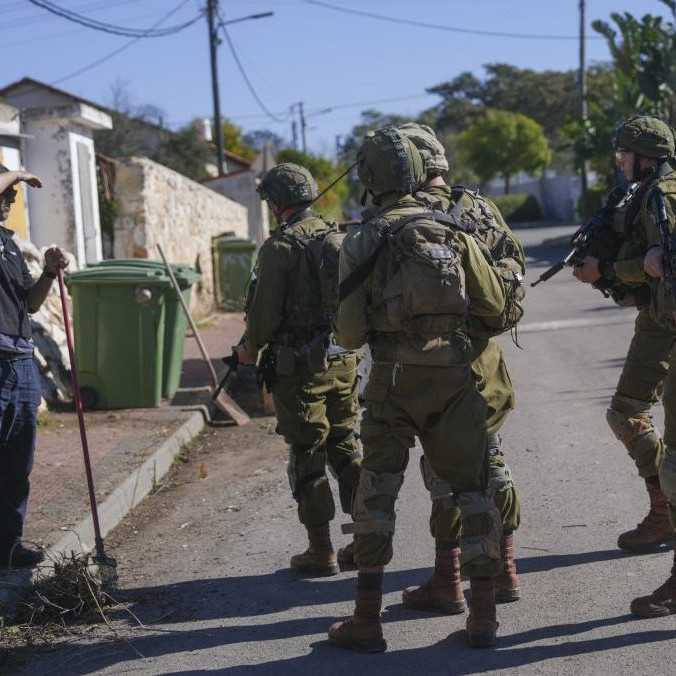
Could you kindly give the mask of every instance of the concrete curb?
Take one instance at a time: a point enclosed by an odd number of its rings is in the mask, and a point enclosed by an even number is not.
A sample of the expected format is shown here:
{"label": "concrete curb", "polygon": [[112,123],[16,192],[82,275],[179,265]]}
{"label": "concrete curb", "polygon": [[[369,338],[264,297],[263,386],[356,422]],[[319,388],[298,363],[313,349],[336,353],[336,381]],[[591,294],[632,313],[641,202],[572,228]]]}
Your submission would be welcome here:
{"label": "concrete curb", "polygon": [[[206,424],[204,413],[196,410],[170,437],[160,444],[141,466],[136,469],[104,500],[98,504],[99,520],[103,537],[123,520],[126,515],[146,497],[150,494],[161,478],[165,476],[184,445],[193,440],[204,428]],[[92,518],[89,514],[45,552],[47,566],[50,561],[58,560],[60,556],[72,552],[88,552],[94,550],[94,536]],[[0,575],[0,617],[10,616],[22,590],[28,587],[32,580],[32,573],[23,569]]]}

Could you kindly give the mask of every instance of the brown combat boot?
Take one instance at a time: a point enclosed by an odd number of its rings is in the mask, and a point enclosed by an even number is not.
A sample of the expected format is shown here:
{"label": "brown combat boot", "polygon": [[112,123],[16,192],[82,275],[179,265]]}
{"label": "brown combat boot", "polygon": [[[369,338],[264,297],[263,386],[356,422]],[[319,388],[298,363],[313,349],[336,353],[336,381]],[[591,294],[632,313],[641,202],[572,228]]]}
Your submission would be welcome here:
{"label": "brown combat boot", "polygon": [[434,572],[429,580],[418,588],[409,588],[403,591],[403,604],[406,608],[446,614],[459,614],[465,612],[465,603],[460,573],[460,547],[445,547],[437,544]]}
{"label": "brown combat boot", "polygon": [[501,541],[501,554],[503,565],[503,572],[495,578],[495,589],[496,603],[508,603],[516,601],[520,599],[520,583],[517,571],[516,562],[514,558],[514,533],[502,535]]}
{"label": "brown combat boot", "polygon": [[495,583],[494,578],[482,577],[471,577],[470,582],[471,593],[469,606],[470,610],[466,625],[467,641],[471,648],[487,648],[495,645],[498,625],[496,617]]}
{"label": "brown combat boot", "polygon": [[383,637],[380,615],[382,606],[382,586],[383,574],[382,570],[378,572],[360,572],[358,576],[357,595],[354,613],[352,617],[344,621],[335,623],[330,627],[328,634],[330,641],[339,647],[359,652],[376,653],[385,651],[387,647],[386,642]]}
{"label": "brown combat boot", "polygon": [[305,552],[292,556],[290,562],[291,569],[303,575],[312,576],[329,576],[336,575],[339,571],[335,552],[331,543],[329,525],[325,525],[315,527],[307,527],[309,546]]}
{"label": "brown combat boot", "polygon": [[627,551],[639,553],[657,550],[661,545],[673,541],[674,535],[669,518],[668,502],[661,490],[658,477],[651,477],[645,480],[650,502],[650,509],[647,515],[637,527],[620,535],[618,541],[618,547]]}
{"label": "brown combat boot", "polygon": [[653,618],[667,616],[672,614],[676,614],[676,546],[675,544],[674,560],[674,564],[672,568],[671,575],[664,584],[657,589],[650,595],[634,599],[631,604],[631,612],[636,615],[642,618]]}
{"label": "brown combat boot", "polygon": [[357,566],[354,557],[354,541],[344,547],[340,548],[337,553],[337,562],[339,567],[342,572],[357,570]]}

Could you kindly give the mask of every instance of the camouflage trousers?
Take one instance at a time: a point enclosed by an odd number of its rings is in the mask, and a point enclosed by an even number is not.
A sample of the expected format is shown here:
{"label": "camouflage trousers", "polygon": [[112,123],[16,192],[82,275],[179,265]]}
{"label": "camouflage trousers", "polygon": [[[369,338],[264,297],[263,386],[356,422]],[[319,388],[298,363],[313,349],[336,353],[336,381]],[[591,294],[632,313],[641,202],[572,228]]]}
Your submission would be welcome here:
{"label": "camouflage trousers", "polygon": [[[664,402],[666,418],[670,417],[667,410],[672,404],[671,385],[668,394],[665,379],[670,372],[669,362],[675,337],[673,333],[658,324],[651,318],[648,309],[639,311],[635,325],[635,330],[616,391],[607,414],[608,423],[616,437],[622,442],[634,462],[641,477],[646,478],[657,476],[664,454],[664,443],[654,426],[650,410],[660,397],[663,387],[665,392]],[[672,434],[672,441],[666,443],[676,443],[676,429]],[[668,422],[666,432],[671,430]]]}
{"label": "camouflage trousers", "polygon": [[[486,402],[487,408],[487,453],[486,457],[489,489],[493,492],[496,505],[501,514],[503,532],[508,534],[517,530],[520,524],[520,502],[513,480],[511,471],[505,460],[501,447],[501,440],[498,432],[509,414],[514,409],[514,392],[501,347],[494,338],[486,342],[480,343],[475,351],[481,354],[472,362],[472,370],[477,384],[477,388]],[[460,510],[455,503],[450,484],[444,488],[441,481],[437,485],[437,497],[433,500],[430,521],[430,532],[437,541],[454,546],[460,541],[461,529],[461,519]],[[430,467],[422,467],[423,479],[430,474]]]}
{"label": "camouflage trousers", "polygon": [[676,344],[673,344],[669,354],[668,371],[664,379],[663,388],[663,401],[665,417],[664,444],[664,453],[659,468],[659,478],[662,491],[669,502],[672,527],[676,530]]}
{"label": "camouflage trousers", "polygon": [[343,530],[355,532],[355,559],[359,568],[385,566],[393,556],[392,541],[395,528],[395,504],[416,437],[420,440],[424,456],[435,475],[450,484],[461,514],[462,528],[462,568],[468,576],[492,576],[500,571],[500,516],[487,489],[486,456],[486,403],[477,390],[469,364],[447,367],[414,365],[374,361],[365,393],[366,409],[361,427],[364,456],[359,484],[353,503],[353,526]]}
{"label": "camouflage trousers", "polygon": [[277,430],[289,445],[288,475],[292,493],[298,504],[298,513],[301,523],[309,527],[324,525],[335,517],[335,504],[326,472],[327,465],[338,482],[341,508],[345,513],[350,514],[353,494],[359,479],[360,457],[359,444],[355,433],[358,413],[357,388],[357,357],[352,353],[330,359],[328,370],[318,373],[310,373],[305,365],[300,365],[292,376],[278,376],[273,387],[273,395],[277,418]]}

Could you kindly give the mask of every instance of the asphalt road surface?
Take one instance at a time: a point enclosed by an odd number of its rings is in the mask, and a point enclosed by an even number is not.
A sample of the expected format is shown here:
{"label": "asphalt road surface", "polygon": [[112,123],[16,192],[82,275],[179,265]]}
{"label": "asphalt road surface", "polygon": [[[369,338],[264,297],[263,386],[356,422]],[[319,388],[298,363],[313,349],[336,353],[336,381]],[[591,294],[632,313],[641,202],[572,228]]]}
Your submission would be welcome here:
{"label": "asphalt road surface", "polygon": [[[519,406],[504,428],[505,448],[522,496],[524,522],[517,539],[523,599],[499,608],[499,643],[493,651],[466,649],[463,639],[465,616],[441,617],[406,611],[401,606],[401,588],[425,581],[434,553],[428,530],[429,501],[417,472],[417,449],[413,454],[399,502],[394,558],[385,575],[384,630],[390,647],[385,654],[365,656],[342,651],[326,644],[326,631],[334,619],[351,614],[355,574],[316,580],[297,580],[286,569],[290,555],[305,546],[285,480],[281,443],[267,429],[240,444],[258,444],[258,466],[229,471],[230,455],[202,449],[196,460],[203,478],[167,490],[151,500],[116,534],[123,584],[135,601],[134,611],[148,627],[120,632],[127,640],[95,639],[45,654],[26,654],[23,674],[287,674],[470,674],[481,673],[558,674],[674,674],[676,617],[639,621],[628,614],[631,599],[660,585],[670,570],[670,553],[628,557],[615,548],[618,533],[634,525],[646,512],[645,490],[623,448],[613,439],[605,423],[605,410],[616,383],[632,331],[634,312],[617,308],[589,287],[581,287],[567,269],[549,282],[528,291],[527,313],[518,335],[522,350],[503,339],[517,393]],[[521,230],[531,258],[530,281],[563,252],[541,243],[571,229]],[[345,540],[334,521],[335,544]]]}

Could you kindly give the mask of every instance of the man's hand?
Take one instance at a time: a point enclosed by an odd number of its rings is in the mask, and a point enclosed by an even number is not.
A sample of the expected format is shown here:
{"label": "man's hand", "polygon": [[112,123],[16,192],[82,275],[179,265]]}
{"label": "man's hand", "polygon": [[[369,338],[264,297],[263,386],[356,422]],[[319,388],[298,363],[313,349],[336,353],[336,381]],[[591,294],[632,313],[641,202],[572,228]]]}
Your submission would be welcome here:
{"label": "man's hand", "polygon": [[588,256],[583,259],[582,264],[574,267],[573,272],[574,275],[579,281],[592,284],[598,281],[602,277],[599,267],[599,260],[594,257]]}
{"label": "man's hand", "polygon": [[45,251],[44,258],[44,271],[51,276],[56,276],[59,270],[65,269],[68,265],[69,261],[61,250],[57,247],[51,247]]}
{"label": "man's hand", "polygon": [[256,364],[258,355],[257,351],[253,351],[245,344],[240,344],[242,345],[233,346],[233,350],[237,355],[240,364],[245,365],[249,365]]}
{"label": "man's hand", "polygon": [[663,258],[663,251],[661,247],[655,246],[648,250],[644,258],[643,266],[646,273],[651,277],[659,279],[662,279],[664,275]]}
{"label": "man's hand", "polygon": [[41,179],[34,175],[28,172],[24,171],[16,171],[17,177],[17,182],[22,181],[26,183],[31,187],[36,188],[42,188],[42,183]]}

